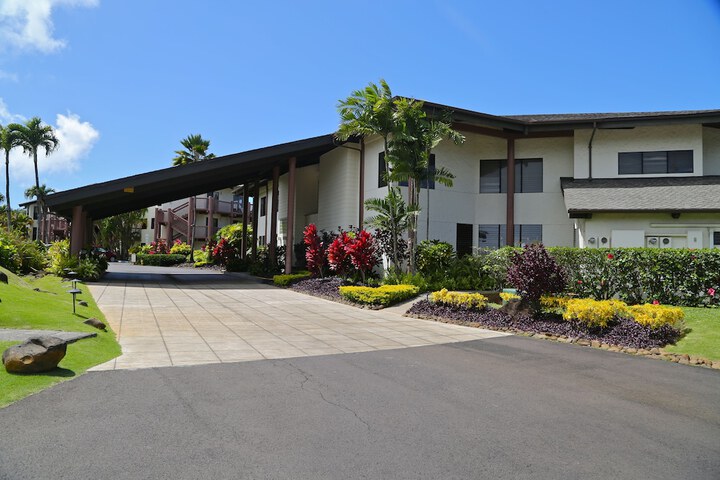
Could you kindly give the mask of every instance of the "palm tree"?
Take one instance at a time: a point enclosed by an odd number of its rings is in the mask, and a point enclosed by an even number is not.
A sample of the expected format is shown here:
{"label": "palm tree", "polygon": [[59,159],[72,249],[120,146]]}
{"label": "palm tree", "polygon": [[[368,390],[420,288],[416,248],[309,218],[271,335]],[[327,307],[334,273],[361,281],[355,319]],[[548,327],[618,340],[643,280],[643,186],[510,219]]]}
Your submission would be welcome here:
{"label": "palm tree", "polygon": [[41,232],[45,232],[45,223],[46,213],[43,199],[48,195],[55,192],[54,188],[50,188],[43,184],[38,187],[34,186],[24,190],[25,198],[29,199],[36,198],[37,203],[36,207],[39,211],[38,221],[39,225],[38,232],[38,239],[43,242],[47,241]]}
{"label": "palm tree", "polygon": [[180,142],[186,150],[178,150],[174,152],[178,155],[173,160],[173,166],[179,166],[204,160],[215,158],[215,154],[207,153],[211,141],[203,139],[201,135],[197,134],[198,135],[191,134]]}
{"label": "palm tree", "polygon": [[98,245],[112,249],[118,254],[118,258],[127,258],[129,248],[136,242],[140,240],[140,230],[139,226],[145,218],[147,213],[147,209],[140,209],[142,210],[133,211],[120,214],[102,219],[97,224],[99,228],[97,237]]}
{"label": "palm tree", "polygon": [[[393,96],[390,88],[385,80],[380,79],[379,86],[373,83],[368,84],[364,89],[353,91],[347,99],[339,101],[338,105],[341,121],[335,137],[344,141],[353,136],[359,136],[363,138],[367,136],[376,134],[383,138],[385,154],[387,158],[389,139],[395,127],[395,123],[393,115]],[[388,172],[389,164],[386,160],[386,175]]]}
{"label": "palm tree", "polygon": [[7,199],[7,228],[9,233],[12,229],[11,207],[10,196],[10,190],[9,161],[10,151],[14,148],[21,145],[16,131],[10,128],[9,126],[4,128],[0,124],[0,150],[4,150],[5,154],[5,166],[6,188],[5,198]]}
{"label": "palm tree", "polygon": [[454,176],[448,169],[442,167],[429,169],[430,152],[446,137],[457,143],[464,143],[464,136],[452,129],[448,117],[438,120],[428,120],[422,102],[411,99],[399,98],[394,101],[396,129],[389,144],[392,169],[389,175],[390,181],[408,181],[408,205],[416,211],[415,215],[411,216],[408,227],[408,238],[410,250],[410,272],[415,273],[415,250],[417,242],[417,217],[419,213],[419,201],[422,183],[436,182],[452,188]]}
{"label": "palm tree", "polygon": [[[18,138],[18,145],[23,148],[24,153],[32,156],[34,164],[35,182],[36,193],[41,195],[38,198],[38,203],[40,207],[41,220],[41,225],[44,225],[44,209],[45,194],[41,188],[39,180],[37,152],[39,148],[44,148],[47,156],[57,148],[59,142],[52,127],[48,125],[43,125],[40,117],[33,117],[24,124],[12,124],[6,127],[15,132]],[[46,241],[46,232],[39,230],[39,237],[42,241]]]}
{"label": "palm tree", "polygon": [[407,206],[403,199],[399,188],[395,187],[391,187],[385,198],[372,198],[365,201],[364,205],[368,211],[377,212],[377,215],[366,219],[366,223],[370,226],[388,233],[390,240],[391,260],[394,268],[399,268],[403,254],[400,246],[402,239],[403,232],[409,227],[410,218],[414,217],[417,213],[417,206]]}

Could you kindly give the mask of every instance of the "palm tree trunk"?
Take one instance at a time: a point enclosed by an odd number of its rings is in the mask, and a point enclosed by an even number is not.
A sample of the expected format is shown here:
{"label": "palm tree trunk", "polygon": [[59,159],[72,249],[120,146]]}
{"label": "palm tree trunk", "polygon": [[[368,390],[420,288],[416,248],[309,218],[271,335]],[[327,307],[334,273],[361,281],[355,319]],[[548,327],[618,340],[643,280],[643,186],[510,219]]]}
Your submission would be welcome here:
{"label": "palm tree trunk", "polygon": [[6,197],[7,219],[7,229],[9,233],[12,229],[11,206],[9,181],[10,183],[9,174],[9,151],[6,151],[6,167],[5,171],[6,177]]}
{"label": "palm tree trunk", "polygon": [[40,189],[38,167],[37,148],[33,148],[33,155],[34,168],[36,192],[37,204],[36,208],[39,209],[39,214],[38,219],[39,223],[38,227],[38,240],[45,242],[44,241],[44,232],[45,228],[44,213],[44,199],[41,193]]}
{"label": "palm tree trunk", "polygon": [[[417,235],[417,214],[413,214],[409,219],[408,231],[409,255],[409,270],[411,274],[416,274],[416,259],[415,259]],[[408,197],[409,205],[417,205],[416,196],[415,179],[411,177],[408,180]]]}

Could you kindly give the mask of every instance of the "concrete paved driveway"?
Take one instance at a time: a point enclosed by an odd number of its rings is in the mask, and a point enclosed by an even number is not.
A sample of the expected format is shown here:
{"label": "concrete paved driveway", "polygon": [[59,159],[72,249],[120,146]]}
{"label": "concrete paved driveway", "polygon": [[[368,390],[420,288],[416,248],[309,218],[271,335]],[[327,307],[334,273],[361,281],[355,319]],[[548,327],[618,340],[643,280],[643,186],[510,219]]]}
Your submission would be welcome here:
{"label": "concrete paved driveway", "polygon": [[102,282],[87,285],[118,337],[123,351],[123,356],[94,368],[100,370],[205,364],[358,352],[430,345],[499,337],[507,334],[487,330],[464,327],[402,317],[403,309],[374,311],[355,308],[262,284],[247,276],[231,276],[212,271],[200,271],[184,268],[143,267],[126,264],[112,264]]}

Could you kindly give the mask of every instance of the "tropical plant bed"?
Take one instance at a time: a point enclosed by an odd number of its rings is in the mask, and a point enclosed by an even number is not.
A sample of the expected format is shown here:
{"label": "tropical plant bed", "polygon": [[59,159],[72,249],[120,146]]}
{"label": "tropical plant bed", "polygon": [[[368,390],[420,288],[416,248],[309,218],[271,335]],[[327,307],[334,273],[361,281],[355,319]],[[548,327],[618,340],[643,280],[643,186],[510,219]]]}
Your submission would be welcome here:
{"label": "tropical plant bed", "polygon": [[542,313],[533,317],[521,314],[513,317],[497,309],[489,308],[478,310],[445,306],[423,300],[416,303],[408,310],[407,315],[419,318],[429,319],[469,326],[482,327],[542,337],[560,339],[577,343],[599,346],[605,344],[616,349],[635,353],[639,350],[661,354],[660,348],[678,340],[681,335],[680,331],[668,325],[656,328],[646,327],[628,319],[618,319],[605,328],[589,328],[577,322],[563,320],[560,315],[551,313]]}
{"label": "tropical plant bed", "polygon": [[352,286],[352,284],[338,277],[328,277],[324,278],[313,278],[299,281],[288,287],[292,290],[336,302],[360,308],[375,310],[379,310],[398,302],[388,304],[369,304],[356,302],[340,295],[340,286]]}

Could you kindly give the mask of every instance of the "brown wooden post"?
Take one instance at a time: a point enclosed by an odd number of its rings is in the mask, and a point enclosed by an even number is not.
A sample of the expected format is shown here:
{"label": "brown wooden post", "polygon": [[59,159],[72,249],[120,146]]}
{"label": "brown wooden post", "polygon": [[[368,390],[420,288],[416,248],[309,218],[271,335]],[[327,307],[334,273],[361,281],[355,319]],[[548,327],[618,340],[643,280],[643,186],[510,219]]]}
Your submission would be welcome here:
{"label": "brown wooden post", "polygon": [[194,227],[196,219],[196,197],[194,196],[189,198],[188,203],[188,220],[187,243],[192,246],[194,245]]}
{"label": "brown wooden post", "polygon": [[215,203],[215,199],[214,195],[207,197],[208,212],[207,215],[208,220],[207,235],[207,240],[208,244],[213,238],[214,234],[214,219]]}
{"label": "brown wooden post", "polygon": [[241,250],[242,248],[241,257],[243,259],[245,259],[247,255],[247,234],[249,202],[248,200],[249,192],[249,188],[246,182],[243,186],[243,197],[242,218],[242,222],[243,226],[242,229]]}
{"label": "brown wooden post", "polygon": [[275,165],[273,168],[272,191],[271,206],[270,231],[270,257],[273,264],[276,264],[277,238],[277,219],[279,195],[278,185],[279,181],[279,165]]}
{"label": "brown wooden post", "polygon": [[161,209],[157,208],[155,210],[155,217],[153,233],[153,241],[156,242],[160,237],[160,232],[161,228],[160,221]]}
{"label": "brown wooden post", "polygon": [[253,200],[252,223],[252,243],[251,250],[253,258],[255,258],[257,254],[258,242],[258,228],[259,206],[259,180],[256,180],[253,187]]}
{"label": "brown wooden post", "polygon": [[171,219],[170,215],[170,211],[169,208],[167,212],[166,225],[166,243],[168,248],[172,248],[173,238],[173,231]]}
{"label": "brown wooden post", "polygon": [[296,157],[290,157],[289,162],[288,182],[287,225],[287,237],[285,253],[285,273],[290,274],[292,270],[293,257],[294,233],[295,202],[296,162]]}
{"label": "brown wooden post", "polygon": [[515,140],[511,138],[507,140],[507,167],[506,220],[506,244],[510,246],[514,245],[514,205],[515,183]]}
{"label": "brown wooden post", "polygon": [[81,205],[73,207],[72,213],[71,232],[71,241],[70,250],[72,255],[77,255],[82,248],[83,239],[84,233],[82,223],[82,217],[83,211]]}
{"label": "brown wooden post", "polygon": [[364,220],[364,188],[365,166],[365,151],[364,138],[360,138],[360,158],[359,181],[359,215],[358,226],[361,230],[363,228]]}

